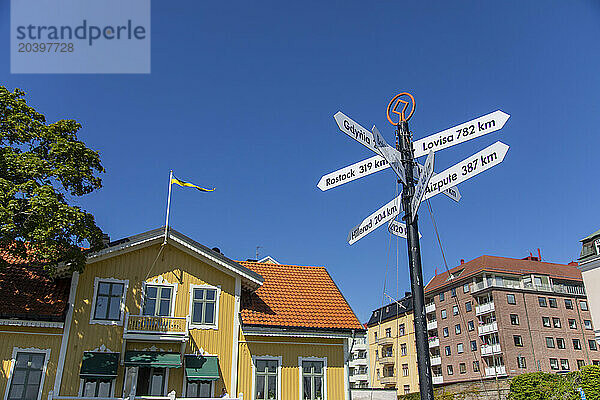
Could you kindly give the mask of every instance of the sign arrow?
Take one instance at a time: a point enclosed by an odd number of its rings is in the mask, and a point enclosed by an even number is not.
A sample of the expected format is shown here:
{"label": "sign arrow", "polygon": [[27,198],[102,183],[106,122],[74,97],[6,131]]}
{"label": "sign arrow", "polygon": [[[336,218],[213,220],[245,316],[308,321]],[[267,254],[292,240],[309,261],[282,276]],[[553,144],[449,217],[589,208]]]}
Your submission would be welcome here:
{"label": "sign arrow", "polygon": [[375,230],[380,226],[397,216],[402,209],[401,201],[401,197],[398,196],[367,217],[359,224],[354,227],[349,233],[347,239],[349,244],[351,245]]}
{"label": "sign arrow", "polygon": [[498,141],[475,154],[447,169],[431,178],[427,187],[424,198],[427,199],[432,197],[446,189],[448,187],[457,185],[502,162],[510,146]]}
{"label": "sign arrow", "polygon": [[[389,222],[388,227],[388,231],[393,234],[400,237],[405,238],[407,238],[407,234],[406,225],[403,223],[399,222],[395,220],[393,220]],[[423,237],[422,236],[419,231],[419,238]]]}
{"label": "sign arrow", "polygon": [[403,182],[406,182],[405,173],[403,166],[402,167],[401,154],[397,150],[388,144],[375,126],[373,126],[372,131],[373,136],[375,141],[375,147],[380,155],[384,158],[394,171],[399,179]]}
{"label": "sign arrow", "polygon": [[418,182],[415,188],[415,191],[411,201],[411,215],[413,220],[414,220],[421,202],[426,191],[427,186],[430,180],[433,175],[434,159],[434,152],[431,150],[427,158]]}
{"label": "sign arrow", "polygon": [[344,114],[340,110],[333,116],[340,130],[344,133],[358,142],[371,150],[377,154],[380,154],[378,150],[376,149],[373,134],[368,130],[360,125]]}
{"label": "sign arrow", "polygon": [[435,152],[473,139],[499,130],[505,125],[510,115],[498,110],[493,112],[429,136],[415,141],[413,144],[414,152],[414,157],[417,158],[427,154],[431,151]]}

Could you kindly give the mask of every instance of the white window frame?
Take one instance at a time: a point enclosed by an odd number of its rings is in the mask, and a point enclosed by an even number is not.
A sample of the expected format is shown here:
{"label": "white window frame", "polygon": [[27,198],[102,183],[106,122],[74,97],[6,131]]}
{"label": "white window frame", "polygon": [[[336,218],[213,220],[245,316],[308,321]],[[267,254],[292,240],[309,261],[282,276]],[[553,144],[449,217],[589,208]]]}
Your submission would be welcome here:
{"label": "white window frame", "polygon": [[281,382],[282,368],[282,356],[276,356],[265,355],[261,356],[252,356],[252,395],[251,399],[255,400],[256,392],[256,362],[260,360],[273,361],[278,361],[277,374],[277,395],[276,399],[281,400],[281,394],[282,386]]}
{"label": "white window frame", "polygon": [[146,294],[147,286],[152,286],[171,287],[171,291],[170,308],[169,315],[166,317],[174,317],[176,295],[178,287],[178,283],[174,283],[172,284],[165,281],[161,279],[162,280],[155,280],[146,282],[146,281],[142,282],[142,301],[140,305],[139,315],[143,315],[143,310],[146,299]]}
{"label": "white window frame", "polygon": [[323,361],[323,393],[324,395],[322,400],[327,400],[327,392],[328,388],[327,383],[327,357],[305,357],[299,356],[298,359],[299,381],[299,399],[302,399],[303,391],[303,374],[302,361]]}
{"label": "white window frame", "polygon": [[[105,379],[108,380],[112,380],[110,397],[114,398],[115,397],[114,393],[115,393],[116,382],[116,378],[112,378],[114,379]],[[84,385],[85,380],[84,378],[80,378],[79,395],[79,397],[83,397]]]}
{"label": "white window frame", "polygon": [[[121,280],[113,278],[107,278],[95,277],[94,282],[94,291],[91,309],[90,314],[90,324],[115,325],[122,327],[125,315],[125,307],[127,291],[128,291],[129,280]],[[123,294],[121,299],[120,316],[120,320],[99,320],[94,318],[95,314],[99,282],[114,283],[119,283],[123,284]]]}
{"label": "white window frame", "polygon": [[[190,284],[189,295],[189,311],[188,315],[189,323],[189,329],[211,329],[218,330],[220,316],[219,313],[221,294],[221,285],[214,286],[206,284]],[[215,311],[215,319],[214,324],[202,324],[194,323],[192,318],[193,310],[193,297],[194,289],[211,289],[216,290]]]}
{"label": "white window frame", "polygon": [[43,390],[47,367],[48,362],[50,357],[51,349],[25,348],[13,347],[12,355],[11,360],[11,364],[9,370],[9,376],[5,390],[4,400],[7,400],[11,386],[13,375],[14,370],[16,363],[17,354],[20,352],[25,353],[35,353],[44,354],[44,361],[37,400],[41,400]]}

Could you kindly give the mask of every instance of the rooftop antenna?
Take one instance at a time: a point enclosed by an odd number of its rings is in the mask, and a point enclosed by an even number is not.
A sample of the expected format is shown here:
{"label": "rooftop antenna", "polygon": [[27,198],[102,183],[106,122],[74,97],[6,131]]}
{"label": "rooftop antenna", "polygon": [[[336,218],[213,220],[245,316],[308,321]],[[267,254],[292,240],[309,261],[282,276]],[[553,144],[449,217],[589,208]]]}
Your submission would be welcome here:
{"label": "rooftop antenna", "polygon": [[258,262],[259,258],[259,248],[264,248],[261,246],[256,246],[256,251],[255,256],[256,256],[255,258]]}

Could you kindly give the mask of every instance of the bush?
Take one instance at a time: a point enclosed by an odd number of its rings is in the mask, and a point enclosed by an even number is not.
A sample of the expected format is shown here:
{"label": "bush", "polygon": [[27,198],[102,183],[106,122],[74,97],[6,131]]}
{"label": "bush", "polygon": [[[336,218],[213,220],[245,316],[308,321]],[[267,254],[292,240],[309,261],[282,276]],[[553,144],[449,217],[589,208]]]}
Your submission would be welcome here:
{"label": "bush", "polygon": [[510,382],[510,387],[509,400],[580,400],[580,395],[578,389],[581,387],[584,391],[587,400],[600,400],[600,367],[591,365],[584,367],[579,371],[561,375],[557,374],[539,372],[523,374],[513,378]]}
{"label": "bush", "polygon": [[590,365],[588,366],[584,366],[578,374],[578,382],[579,386],[583,389],[587,400],[600,400],[600,366],[594,365]]}

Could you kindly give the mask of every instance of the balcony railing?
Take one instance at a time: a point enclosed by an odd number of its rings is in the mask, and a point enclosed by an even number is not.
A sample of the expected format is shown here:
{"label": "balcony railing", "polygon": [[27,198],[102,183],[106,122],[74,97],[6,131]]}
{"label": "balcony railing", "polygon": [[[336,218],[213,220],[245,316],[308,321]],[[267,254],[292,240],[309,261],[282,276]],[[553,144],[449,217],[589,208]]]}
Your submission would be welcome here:
{"label": "balcony railing", "polygon": [[484,356],[498,354],[501,352],[501,348],[499,343],[495,344],[490,344],[492,345],[487,344],[481,345],[481,355]]}
{"label": "balcony railing", "polygon": [[383,384],[392,384],[396,383],[396,377],[394,376],[383,376],[379,378],[380,383]]}
{"label": "balcony railing", "polygon": [[396,339],[390,336],[385,336],[377,339],[377,344],[382,345],[386,345],[393,344],[395,340]]}
{"label": "balcony railing", "polygon": [[427,322],[427,330],[430,330],[437,329],[437,320],[435,320]]}
{"label": "balcony railing", "polygon": [[126,338],[133,335],[154,336],[160,339],[173,339],[182,340],[187,339],[188,335],[189,326],[187,318],[183,317],[170,317],[154,316],[134,315],[126,314],[124,337]]}
{"label": "balcony railing", "polygon": [[553,284],[552,288],[554,292],[563,294],[567,294],[584,295],[586,294],[583,286],[573,286],[569,285]]}
{"label": "balcony railing", "polygon": [[477,316],[485,314],[490,312],[495,311],[495,306],[494,302],[490,302],[488,303],[481,304],[477,306],[476,307],[476,314]]}
{"label": "balcony railing", "polygon": [[358,373],[351,376],[350,375],[350,380],[353,381],[368,381],[368,374],[366,373]]}
{"label": "balcony railing", "polygon": [[438,347],[439,347],[439,338],[430,338],[428,342],[429,344],[429,348]]}
{"label": "balcony railing", "polygon": [[480,325],[478,328],[479,335],[483,335],[498,332],[498,328],[497,321],[494,321],[494,322],[486,324]]}
{"label": "balcony railing", "polygon": [[442,384],[443,382],[443,376],[441,375],[437,375],[439,376],[432,376],[432,383],[435,385]]}
{"label": "balcony railing", "polygon": [[476,282],[471,285],[471,292],[476,293],[485,289],[496,287],[501,288],[534,290],[538,291],[553,292],[567,294],[585,295],[585,290],[583,286],[556,284],[535,284],[531,282],[525,283],[521,281],[507,280],[503,280],[500,282],[493,280],[485,280],[481,282]]}
{"label": "balcony railing", "polygon": [[506,375],[506,368],[503,364],[502,366],[492,367],[486,367],[485,370],[485,375],[488,376],[495,376]]}
{"label": "balcony railing", "polygon": [[390,355],[380,356],[378,360],[380,364],[394,364],[395,362],[395,358],[393,354]]}
{"label": "balcony railing", "polygon": [[437,355],[438,356],[431,356],[430,359],[431,365],[435,366],[436,365],[441,365],[441,356]]}
{"label": "balcony railing", "polygon": [[436,309],[435,303],[430,303],[426,305],[425,308],[426,313],[431,313],[435,311]]}

